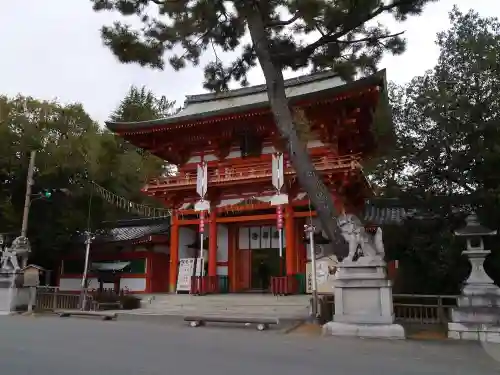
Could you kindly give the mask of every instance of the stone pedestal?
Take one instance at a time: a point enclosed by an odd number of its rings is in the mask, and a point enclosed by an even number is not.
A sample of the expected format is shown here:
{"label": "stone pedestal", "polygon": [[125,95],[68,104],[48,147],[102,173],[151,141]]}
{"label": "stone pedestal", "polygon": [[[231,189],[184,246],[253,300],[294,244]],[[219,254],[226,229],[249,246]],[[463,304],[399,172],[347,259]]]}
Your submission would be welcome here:
{"label": "stone pedestal", "polygon": [[0,315],[9,315],[17,311],[22,307],[27,306],[29,301],[29,291],[25,288],[18,288],[16,285],[16,281],[21,275],[17,273],[0,273]]}
{"label": "stone pedestal", "polygon": [[338,265],[335,286],[335,313],[332,322],[326,323],[323,327],[323,333],[329,335],[400,339],[405,339],[404,327],[394,323],[394,317],[391,282],[387,279],[385,263],[381,258],[362,257],[357,262],[345,261]]}
{"label": "stone pedestal", "polygon": [[452,310],[451,317],[451,321],[448,325],[448,337],[452,339],[475,340],[494,342],[500,343],[500,290],[486,273],[483,267],[484,260],[491,251],[485,250],[467,250],[462,253],[468,257],[472,266],[471,273],[462,291],[462,295],[457,299],[457,307]]}

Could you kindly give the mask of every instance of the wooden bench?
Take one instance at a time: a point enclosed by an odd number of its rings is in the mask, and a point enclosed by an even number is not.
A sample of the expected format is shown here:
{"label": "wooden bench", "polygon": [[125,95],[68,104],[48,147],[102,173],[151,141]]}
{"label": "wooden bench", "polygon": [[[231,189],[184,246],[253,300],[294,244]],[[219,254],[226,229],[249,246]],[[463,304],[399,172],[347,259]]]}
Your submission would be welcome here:
{"label": "wooden bench", "polygon": [[117,314],[115,313],[110,313],[91,311],[67,310],[69,311],[57,311],[56,314],[58,314],[60,318],[61,317],[80,316],[99,317],[106,321],[111,320],[113,320],[117,318]]}
{"label": "wooden bench", "polygon": [[234,324],[255,325],[258,331],[262,331],[267,330],[270,325],[279,325],[279,319],[267,318],[261,318],[239,317],[233,317],[211,316],[186,316],[183,321],[189,322],[191,327],[196,327],[203,326],[207,323],[227,323]]}

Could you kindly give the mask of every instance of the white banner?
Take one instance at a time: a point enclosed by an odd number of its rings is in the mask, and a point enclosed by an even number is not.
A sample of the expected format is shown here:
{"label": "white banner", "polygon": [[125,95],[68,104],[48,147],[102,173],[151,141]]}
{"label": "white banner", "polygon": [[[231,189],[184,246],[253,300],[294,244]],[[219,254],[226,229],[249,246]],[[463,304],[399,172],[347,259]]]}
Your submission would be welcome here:
{"label": "white banner", "polygon": [[204,199],[207,192],[208,175],[207,164],[206,162],[197,165],[197,188],[196,190],[198,194],[202,200]]}
{"label": "white banner", "polygon": [[276,190],[279,192],[283,186],[284,182],[284,171],[283,154],[279,153],[274,153],[272,156],[272,183]]}
{"label": "white banner", "polygon": [[[180,259],[179,266],[176,291],[190,291],[191,285],[191,277],[195,275],[193,275],[195,260],[196,258],[183,258],[185,259]],[[197,276],[201,276],[201,272],[202,268],[201,258],[197,258],[196,275]]]}

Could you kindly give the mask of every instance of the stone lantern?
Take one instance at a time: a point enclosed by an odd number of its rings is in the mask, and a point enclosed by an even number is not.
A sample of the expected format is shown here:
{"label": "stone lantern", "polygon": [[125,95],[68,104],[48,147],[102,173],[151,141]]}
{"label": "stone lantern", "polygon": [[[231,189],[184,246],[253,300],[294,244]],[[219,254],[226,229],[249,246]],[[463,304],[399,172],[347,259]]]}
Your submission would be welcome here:
{"label": "stone lantern", "polygon": [[467,243],[466,248],[462,253],[468,257],[472,267],[461,294],[457,301],[457,307],[451,310],[451,321],[448,325],[448,337],[454,339],[490,341],[500,340],[500,290],[486,273],[483,266],[486,257],[491,251],[485,249],[483,237],[496,235],[497,231],[486,228],[480,224],[476,215],[471,213],[466,219],[466,226],[455,232],[456,236],[465,237]]}
{"label": "stone lantern", "polygon": [[466,226],[459,230],[455,231],[455,236],[465,237],[466,241],[466,249],[461,253],[467,256],[472,267],[469,277],[465,282],[463,293],[466,295],[469,294],[474,294],[475,291],[484,291],[490,289],[498,290],[498,287],[494,285],[493,281],[486,273],[483,266],[486,256],[490,254],[491,250],[485,250],[483,237],[496,235],[497,231],[486,228],[480,224],[476,215],[471,213],[466,219]]}

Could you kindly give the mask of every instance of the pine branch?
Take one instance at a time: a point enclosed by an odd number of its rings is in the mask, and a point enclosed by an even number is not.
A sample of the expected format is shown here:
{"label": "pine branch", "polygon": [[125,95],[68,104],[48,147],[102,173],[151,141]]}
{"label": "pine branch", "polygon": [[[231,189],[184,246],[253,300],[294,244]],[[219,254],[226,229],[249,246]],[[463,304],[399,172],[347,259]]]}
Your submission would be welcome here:
{"label": "pine branch", "polygon": [[362,17],[355,17],[350,22],[346,22],[341,30],[335,33],[330,33],[321,37],[316,41],[302,48],[291,55],[287,56],[289,58],[298,58],[310,56],[314,51],[320,47],[330,43],[340,42],[339,39],[369,21],[376,17],[384,12],[389,11],[397,7],[411,3],[413,0],[399,0],[389,5],[381,6],[374,11]]}
{"label": "pine branch", "polygon": [[168,3],[172,3],[187,2],[187,0],[149,0],[155,4],[160,5],[164,5]]}
{"label": "pine branch", "polygon": [[334,41],[337,43],[346,44],[353,44],[365,42],[373,42],[395,37],[399,36],[405,33],[405,31],[402,31],[395,34],[383,35],[384,36],[374,37],[368,37],[360,39],[352,40],[338,40]]}
{"label": "pine branch", "polygon": [[285,21],[281,20],[270,21],[266,23],[266,27],[281,27],[289,25],[293,23],[299,19],[301,17],[299,12],[296,12],[294,16],[288,20]]}

